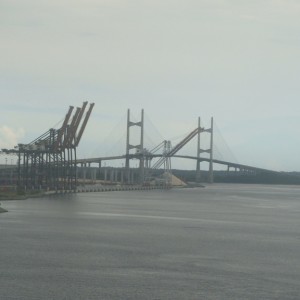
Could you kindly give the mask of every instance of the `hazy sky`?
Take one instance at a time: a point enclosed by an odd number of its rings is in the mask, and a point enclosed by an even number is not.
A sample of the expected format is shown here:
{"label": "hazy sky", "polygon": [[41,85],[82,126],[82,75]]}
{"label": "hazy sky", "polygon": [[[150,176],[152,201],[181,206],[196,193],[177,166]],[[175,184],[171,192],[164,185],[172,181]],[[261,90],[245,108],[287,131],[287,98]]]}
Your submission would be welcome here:
{"label": "hazy sky", "polygon": [[101,142],[124,117],[128,108],[138,117],[142,108],[165,140],[188,132],[196,127],[198,115],[208,125],[211,115],[239,163],[277,170],[300,171],[300,86],[299,82],[300,66],[300,0],[159,0],[74,0],[70,1],[40,0],[0,0],[0,98],[1,110],[0,133],[0,148],[11,147],[20,142],[25,143],[30,142],[63,119],[70,105],[81,106],[83,101],[95,102],[95,107],[78,150],[82,156],[97,155],[93,149],[101,149]]}

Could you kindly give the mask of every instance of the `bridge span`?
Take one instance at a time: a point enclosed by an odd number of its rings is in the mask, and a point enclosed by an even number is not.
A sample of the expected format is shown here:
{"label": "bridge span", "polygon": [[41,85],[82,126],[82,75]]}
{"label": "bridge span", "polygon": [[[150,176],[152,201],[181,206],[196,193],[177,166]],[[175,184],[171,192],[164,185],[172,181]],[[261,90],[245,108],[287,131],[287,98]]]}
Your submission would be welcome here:
{"label": "bridge span", "polygon": [[[84,166],[90,165],[89,166],[93,163],[99,164],[99,167],[101,167],[103,161],[118,160],[130,158],[128,159],[143,159],[151,161],[151,159],[164,157],[164,154],[151,154],[153,155],[148,154],[143,156],[139,154],[130,154],[132,155],[127,155],[107,156],[103,157],[89,158],[77,159],[77,164],[81,164],[79,165]],[[230,168],[237,170],[256,173],[280,173],[280,172],[272,170],[261,168],[251,166],[242,164],[225,161],[216,159],[212,159],[212,162],[216,164],[223,165],[227,166],[227,169],[230,170]],[[176,154],[171,157],[177,158],[188,159],[203,162],[210,162],[210,158],[205,158],[203,157],[199,158],[195,156],[183,155],[176,155]]]}

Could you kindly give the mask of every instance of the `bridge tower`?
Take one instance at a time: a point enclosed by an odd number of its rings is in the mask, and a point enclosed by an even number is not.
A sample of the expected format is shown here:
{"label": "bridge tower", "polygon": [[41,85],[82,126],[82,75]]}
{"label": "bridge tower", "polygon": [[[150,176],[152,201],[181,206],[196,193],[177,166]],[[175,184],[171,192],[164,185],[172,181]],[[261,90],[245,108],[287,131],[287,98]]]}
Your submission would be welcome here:
{"label": "bridge tower", "polygon": [[[140,174],[139,179],[140,179],[140,183],[143,183],[144,179],[144,159],[145,161],[144,154],[144,111],[142,108],[141,113],[141,120],[138,122],[132,122],[130,119],[130,111],[128,108],[127,115],[127,129],[126,150],[126,160],[125,164],[126,174],[126,179],[127,183],[130,183],[130,150],[135,149],[136,149],[136,153],[137,155],[138,153],[140,162],[139,163]],[[130,144],[130,128],[134,126],[136,126],[140,127],[140,141],[138,145],[134,145]]]}
{"label": "bridge tower", "polygon": [[[197,155],[196,174],[196,182],[200,183],[201,179],[201,172],[200,167],[201,157],[201,153],[209,153],[210,157],[209,158],[209,177],[208,179],[209,183],[213,183],[214,179],[213,178],[213,116],[211,119],[211,127],[207,129],[201,128],[200,125],[200,116],[198,119],[198,131],[197,150]],[[210,148],[208,149],[201,149],[200,140],[201,142],[201,133],[203,133],[206,132],[210,134]]]}
{"label": "bridge tower", "polygon": [[164,147],[163,154],[166,158],[164,162],[164,173],[166,181],[165,183],[169,188],[172,184],[172,172],[171,161],[171,157],[167,155],[172,150],[171,141],[166,141],[165,139],[164,143]]}

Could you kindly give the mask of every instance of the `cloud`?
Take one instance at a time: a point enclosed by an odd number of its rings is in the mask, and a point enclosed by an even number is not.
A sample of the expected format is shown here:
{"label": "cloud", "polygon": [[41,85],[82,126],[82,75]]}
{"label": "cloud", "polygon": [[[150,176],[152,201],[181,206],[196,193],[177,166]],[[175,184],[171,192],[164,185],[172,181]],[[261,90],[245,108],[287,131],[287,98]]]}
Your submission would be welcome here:
{"label": "cloud", "polygon": [[1,149],[6,148],[11,148],[17,145],[19,139],[23,137],[25,135],[25,131],[23,128],[19,128],[17,129],[11,128],[5,125],[4,125],[0,127],[0,147]]}

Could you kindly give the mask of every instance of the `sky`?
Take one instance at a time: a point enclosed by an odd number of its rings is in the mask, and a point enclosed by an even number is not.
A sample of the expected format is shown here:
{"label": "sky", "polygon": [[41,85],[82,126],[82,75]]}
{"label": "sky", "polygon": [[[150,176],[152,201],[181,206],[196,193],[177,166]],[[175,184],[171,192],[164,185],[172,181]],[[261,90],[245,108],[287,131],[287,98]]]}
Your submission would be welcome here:
{"label": "sky", "polygon": [[[300,66],[300,2],[296,0],[137,0],[21,0],[0,0],[0,102],[1,108],[0,131],[0,148],[11,148],[20,143],[29,143],[64,119],[70,105],[81,106],[84,101],[96,103],[78,149],[79,157],[100,157],[104,149],[112,148],[119,141],[112,141],[112,133],[119,128],[119,132],[125,129],[127,109],[139,120],[141,108],[164,140],[188,133],[197,127],[199,116],[204,127],[209,127],[210,118],[213,117],[221,135],[239,163],[279,171],[300,171],[300,86],[299,82]],[[177,166],[185,169],[187,162],[181,161]]]}

